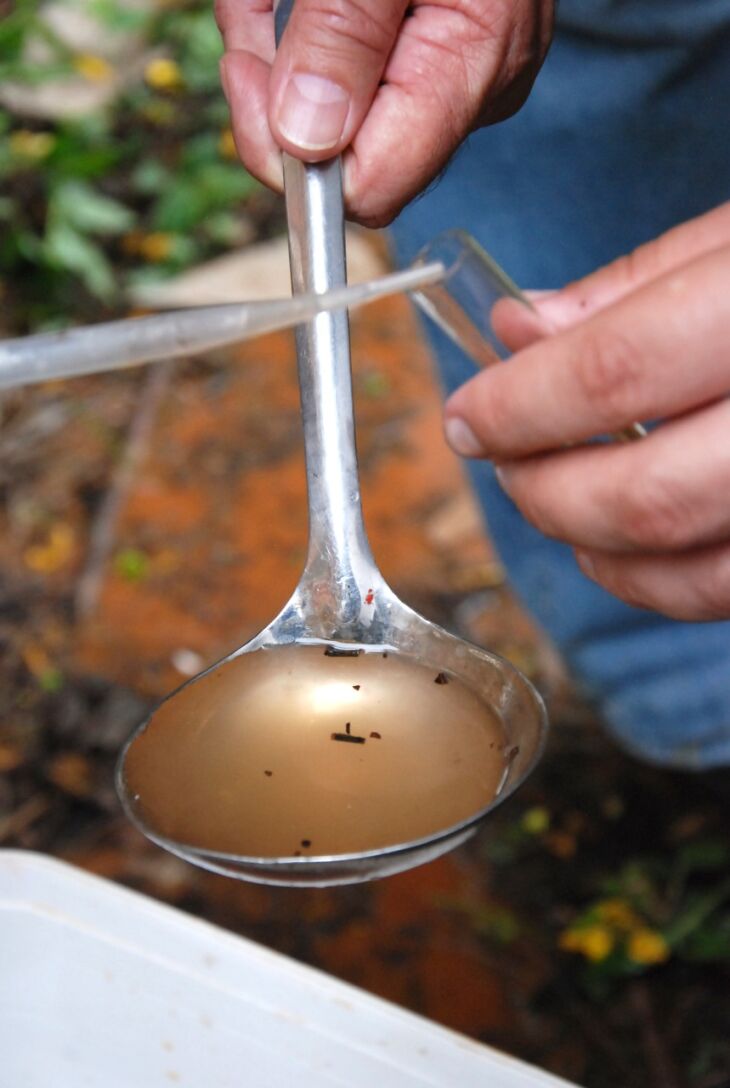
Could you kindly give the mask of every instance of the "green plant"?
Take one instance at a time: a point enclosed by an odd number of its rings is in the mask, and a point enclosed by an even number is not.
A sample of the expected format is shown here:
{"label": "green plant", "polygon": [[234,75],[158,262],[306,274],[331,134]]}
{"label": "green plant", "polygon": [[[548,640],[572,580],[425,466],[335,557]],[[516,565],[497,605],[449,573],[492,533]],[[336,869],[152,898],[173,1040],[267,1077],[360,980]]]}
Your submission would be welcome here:
{"label": "green plant", "polygon": [[[19,330],[58,324],[122,306],[125,288],[140,281],[166,276],[238,242],[243,235],[240,211],[259,186],[236,159],[218,74],[221,43],[209,0],[190,0],[134,9],[119,0],[95,0],[90,9],[112,32],[132,30],[153,54],[136,80],[120,81],[119,90],[86,117],[30,122],[0,110],[0,281]],[[78,52],[58,39],[41,17],[38,3],[21,0],[0,22],[0,80],[30,85],[68,75],[98,83],[115,82],[118,74],[104,57]],[[50,58],[42,66],[27,59],[30,39],[41,40]]]}
{"label": "green plant", "polygon": [[671,856],[631,859],[616,874],[601,882],[602,896],[587,905],[560,934],[559,943],[563,950],[580,955],[586,961],[585,980],[591,989],[601,991],[610,979],[639,974],[672,958],[695,963],[730,963],[730,879],[727,875],[730,847],[724,840],[707,838],[685,844]]}

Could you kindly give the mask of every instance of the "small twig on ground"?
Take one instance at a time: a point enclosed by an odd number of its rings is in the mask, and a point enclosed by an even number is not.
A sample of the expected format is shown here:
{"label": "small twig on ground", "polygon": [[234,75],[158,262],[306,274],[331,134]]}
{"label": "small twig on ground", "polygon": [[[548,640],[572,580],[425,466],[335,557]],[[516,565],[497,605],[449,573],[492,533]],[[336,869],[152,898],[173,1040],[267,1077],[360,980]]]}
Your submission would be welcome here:
{"label": "small twig on ground", "polygon": [[91,530],[86,563],[77,583],[74,602],[76,618],[84,620],[88,618],[96,609],[101,591],[106,567],[113,548],[118,523],[126,499],[148,446],[161,403],[169,385],[173,371],[173,363],[166,362],[152,366],[142,381],[135,412],[130,426],[124,451],[112,475],[111,483],[101,504]]}
{"label": "small twig on ground", "polygon": [[558,984],[556,988],[569,1014],[575,1021],[589,1045],[604,1055],[614,1067],[621,1080],[622,1088],[629,1088],[640,1083],[636,1078],[637,1071],[626,1059],[620,1048],[612,1039],[595,1015],[593,1010],[585,1007],[575,994],[565,984]]}
{"label": "small twig on ground", "polygon": [[631,986],[629,992],[631,1005],[636,1015],[643,1045],[648,1071],[654,1088],[683,1088],[683,1084],[662,1035],[657,1026],[649,991],[645,982],[639,980]]}

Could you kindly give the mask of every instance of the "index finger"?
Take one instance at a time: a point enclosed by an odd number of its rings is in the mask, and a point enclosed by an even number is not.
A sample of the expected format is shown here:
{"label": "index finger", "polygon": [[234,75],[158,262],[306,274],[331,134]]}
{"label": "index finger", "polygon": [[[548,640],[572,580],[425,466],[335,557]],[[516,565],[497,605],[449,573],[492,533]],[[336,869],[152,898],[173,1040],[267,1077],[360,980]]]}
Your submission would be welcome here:
{"label": "index finger", "polygon": [[648,283],[706,253],[730,243],[730,200],[707,213],[679,225],[585,277],[570,284],[562,290],[534,298],[533,301],[540,315],[558,329],[566,328],[608,306]]}

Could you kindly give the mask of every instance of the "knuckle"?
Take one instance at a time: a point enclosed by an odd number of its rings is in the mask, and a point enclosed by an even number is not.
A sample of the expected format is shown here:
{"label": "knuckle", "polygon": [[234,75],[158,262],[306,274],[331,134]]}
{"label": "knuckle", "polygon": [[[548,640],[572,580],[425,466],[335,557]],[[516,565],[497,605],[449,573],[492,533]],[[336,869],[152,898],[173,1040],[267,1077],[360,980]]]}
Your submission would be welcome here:
{"label": "knuckle", "polygon": [[472,380],[471,386],[472,416],[478,427],[479,436],[487,452],[499,455],[509,456],[511,452],[508,437],[514,434],[515,424],[514,400],[509,393],[509,383],[503,380],[507,375],[488,369]]}
{"label": "knuckle", "polygon": [[214,14],[215,20],[220,31],[223,33],[231,15],[231,0],[214,0]]}
{"label": "knuckle", "polygon": [[597,332],[589,332],[585,329],[580,337],[575,375],[581,393],[592,409],[596,411],[600,421],[610,427],[621,425],[636,414],[636,406],[643,379],[644,361],[640,352],[628,337],[622,332],[604,328]]}
{"label": "knuckle", "polygon": [[510,493],[525,518],[545,536],[557,539],[562,537],[560,519],[555,517],[553,507],[554,493],[550,486],[550,475],[543,470],[541,465],[528,461],[521,468],[519,474],[515,475],[510,486]]}
{"label": "knuckle", "polygon": [[605,587],[615,596],[631,607],[638,609],[650,609],[651,605],[638,583],[631,577],[623,575],[614,578],[613,583],[609,582]]}
{"label": "knuckle", "polygon": [[344,57],[349,57],[354,48],[359,52],[364,50],[382,58],[390,51],[393,39],[401,18],[404,5],[391,0],[377,6],[358,0],[317,0],[307,5],[305,13],[306,21],[297,32],[306,35],[306,44],[309,49],[321,50],[329,56],[341,52]]}
{"label": "knuckle", "polygon": [[646,608],[651,607],[645,588],[638,574],[631,567],[623,564],[603,560],[596,565],[596,581],[610,593],[629,605],[636,608]]}
{"label": "knuckle", "polygon": [[709,558],[705,576],[699,580],[696,591],[699,599],[699,618],[710,620],[721,620],[730,618],[730,548],[725,547],[721,552]]}
{"label": "knuckle", "polygon": [[627,542],[634,547],[651,551],[671,551],[684,549],[694,541],[695,518],[691,503],[677,481],[658,468],[645,470],[624,483],[617,496],[617,505],[619,529]]}
{"label": "knuckle", "polygon": [[649,278],[661,272],[661,266],[657,258],[657,242],[643,244],[632,251],[617,258],[610,264],[609,269],[616,282],[622,285],[624,290],[629,291],[639,286]]}

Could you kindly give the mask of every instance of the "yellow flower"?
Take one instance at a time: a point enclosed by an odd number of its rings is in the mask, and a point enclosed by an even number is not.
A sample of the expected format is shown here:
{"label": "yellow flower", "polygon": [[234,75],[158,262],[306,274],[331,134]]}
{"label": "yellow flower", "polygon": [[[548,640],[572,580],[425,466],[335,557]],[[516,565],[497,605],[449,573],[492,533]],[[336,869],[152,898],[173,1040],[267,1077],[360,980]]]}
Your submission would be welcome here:
{"label": "yellow flower", "polygon": [[149,86],[157,90],[168,91],[179,90],[183,83],[182,73],[176,62],[167,58],[156,58],[148,63],[145,69],[145,79]]}
{"label": "yellow flower", "polygon": [[521,825],[524,831],[532,835],[539,835],[546,831],[550,825],[550,812],[543,806],[535,806],[526,811],[523,815],[521,821]]}
{"label": "yellow flower", "polygon": [[172,252],[174,241],[174,236],[164,232],[155,232],[141,236],[137,245],[138,252],[147,262],[158,263],[167,259]]}
{"label": "yellow flower", "polygon": [[107,60],[100,56],[88,53],[76,54],[73,60],[73,67],[83,78],[90,82],[97,83],[107,82],[114,77],[114,70]]}
{"label": "yellow flower", "polygon": [[16,157],[28,160],[36,161],[46,158],[53,150],[56,144],[56,138],[52,133],[44,132],[36,132],[26,129],[18,129],[10,134],[8,141],[11,153]]}
{"label": "yellow flower", "polygon": [[568,928],[562,933],[559,940],[559,947],[564,951],[579,953],[592,962],[600,962],[606,959],[612,951],[614,946],[614,937],[610,930],[605,926],[598,924]]}
{"label": "yellow flower", "polygon": [[23,559],[26,567],[36,573],[45,574],[53,573],[66,566],[73,557],[75,549],[75,542],[73,529],[65,523],[58,523],[51,528],[46,543],[28,547],[23,554]]}
{"label": "yellow flower", "polygon": [[229,127],[222,132],[219,139],[218,148],[220,155],[224,158],[234,160],[238,158],[235,142],[232,130]]}
{"label": "yellow flower", "polygon": [[619,931],[629,932],[643,926],[642,920],[629,903],[620,898],[610,898],[597,903],[594,909],[595,916],[601,922]]}
{"label": "yellow flower", "polygon": [[670,956],[670,949],[664,937],[656,931],[648,928],[641,928],[631,934],[627,943],[627,955],[634,963],[647,966],[665,962]]}

